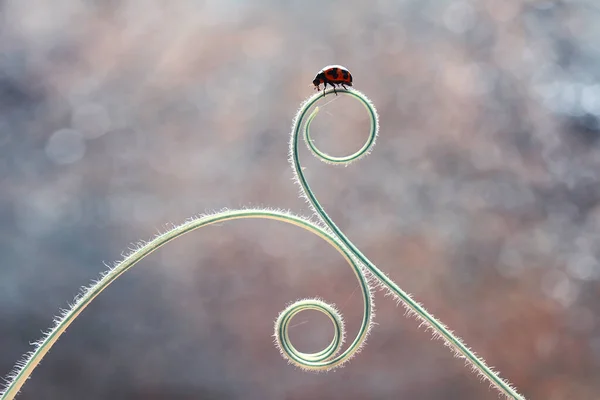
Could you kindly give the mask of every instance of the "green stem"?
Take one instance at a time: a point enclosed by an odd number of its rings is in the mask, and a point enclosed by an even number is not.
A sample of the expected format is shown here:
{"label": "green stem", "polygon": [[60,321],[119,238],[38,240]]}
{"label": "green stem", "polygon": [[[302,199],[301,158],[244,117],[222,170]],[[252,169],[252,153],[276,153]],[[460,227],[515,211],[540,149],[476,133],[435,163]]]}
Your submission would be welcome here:
{"label": "green stem", "polygon": [[[318,300],[307,300],[296,302],[280,315],[281,327],[278,337],[285,337],[280,343],[284,348],[284,353],[289,355],[309,369],[321,369],[349,359],[356,351],[362,342],[371,324],[371,305],[370,290],[364,275],[350,253],[340,244],[338,239],[325,229],[306,219],[289,213],[259,209],[227,211],[190,220],[161,235],[134,251],[115,267],[104,274],[101,279],[88,288],[84,288],[81,295],[76,298],[74,304],[57,321],[55,326],[36,344],[36,348],[18,363],[14,371],[8,378],[9,383],[0,395],[0,400],[12,400],[40,362],[59,338],[81,313],[96,297],[120,276],[149,254],[169,242],[185,234],[205,226],[232,220],[254,218],[263,218],[276,220],[294,225],[307,230],[320,237],[337,249],[351,266],[358,278],[365,301],[365,313],[359,334],[351,346],[333,360],[325,361],[338,351],[343,342],[343,324],[339,315],[334,308]],[[313,309],[324,312],[333,319],[336,334],[333,343],[323,351],[312,355],[298,352],[292,347],[287,334],[287,326],[293,315],[304,309]]]}
{"label": "green stem", "polygon": [[[305,101],[294,121],[290,144],[290,158],[296,178],[310,204],[326,226],[320,226],[304,218],[287,213],[262,209],[254,209],[226,211],[190,220],[157,237],[134,251],[112,269],[102,275],[101,279],[83,290],[71,307],[58,318],[55,325],[36,345],[34,350],[27,354],[8,377],[8,384],[0,396],[0,400],[12,400],[40,362],[59,338],[89,304],[98,295],[127,270],[158,248],[184,234],[208,225],[235,219],[260,218],[272,219],[291,224],[307,230],[320,237],[330,244],[342,255],[352,268],[359,282],[364,303],[362,323],[355,338],[345,351],[339,353],[345,337],[343,318],[334,307],[318,299],[306,299],[295,302],[282,311],[275,323],[276,344],[289,362],[307,370],[328,370],[341,365],[357,354],[366,339],[372,323],[372,292],[369,278],[375,278],[401,301],[415,315],[427,325],[459,355],[464,357],[480,375],[486,378],[503,394],[513,399],[523,399],[513,388],[496,374],[441,323],[411,298],[363,255],[333,222],[316,199],[305,178],[299,163],[298,148],[298,138],[302,123],[308,111],[322,97],[318,94]],[[331,343],[323,350],[315,353],[301,353],[293,346],[288,335],[289,325],[294,316],[304,310],[315,310],[325,313],[331,320],[334,326],[334,336]],[[367,109],[371,122],[370,134],[364,146],[355,153],[345,157],[332,157],[320,151],[314,146],[310,137],[310,125],[318,111],[316,107],[308,117],[305,124],[304,136],[309,149],[323,161],[335,164],[347,164],[368,154],[374,145],[378,130],[378,118],[375,108],[363,94],[357,91],[338,89],[338,92],[359,100]]]}

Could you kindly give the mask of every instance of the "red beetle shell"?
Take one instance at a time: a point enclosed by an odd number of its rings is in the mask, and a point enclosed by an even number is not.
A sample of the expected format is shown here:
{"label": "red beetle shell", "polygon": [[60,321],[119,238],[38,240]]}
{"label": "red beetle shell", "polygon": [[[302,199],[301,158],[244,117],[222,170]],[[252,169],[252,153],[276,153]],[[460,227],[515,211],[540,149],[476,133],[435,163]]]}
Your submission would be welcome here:
{"label": "red beetle shell", "polygon": [[318,73],[313,81],[314,86],[320,91],[320,84],[324,84],[324,91],[328,84],[334,88],[334,92],[336,86],[341,86],[345,88],[345,86],[352,86],[353,79],[351,74],[348,69],[340,65],[331,65],[325,67]]}

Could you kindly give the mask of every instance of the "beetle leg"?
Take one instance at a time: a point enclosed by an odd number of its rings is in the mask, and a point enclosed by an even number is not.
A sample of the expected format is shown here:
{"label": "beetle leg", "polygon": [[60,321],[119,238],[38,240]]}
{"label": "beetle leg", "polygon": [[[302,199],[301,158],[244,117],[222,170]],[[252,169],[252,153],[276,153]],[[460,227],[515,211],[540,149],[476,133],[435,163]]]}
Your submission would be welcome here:
{"label": "beetle leg", "polygon": [[347,88],[343,82],[341,85],[346,91],[347,89]]}

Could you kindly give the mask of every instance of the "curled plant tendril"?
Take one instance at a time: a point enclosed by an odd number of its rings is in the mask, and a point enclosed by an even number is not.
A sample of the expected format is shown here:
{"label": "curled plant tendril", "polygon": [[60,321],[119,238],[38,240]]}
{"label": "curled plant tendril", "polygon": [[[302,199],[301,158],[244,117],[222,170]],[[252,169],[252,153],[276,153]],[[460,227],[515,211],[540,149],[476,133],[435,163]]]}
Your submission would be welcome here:
{"label": "curled plant tendril", "polygon": [[[304,139],[312,153],[323,161],[332,164],[347,164],[367,155],[374,146],[378,131],[378,120],[376,109],[366,96],[356,90],[338,88],[336,92],[356,98],[364,105],[370,117],[371,126],[369,136],[361,149],[349,156],[335,157],[324,153],[314,146],[310,136],[310,125],[318,112],[318,106],[306,117],[311,107],[324,97],[319,93],[312,96],[303,103],[294,120],[290,143],[290,159],[297,183],[301,186],[301,195],[306,198],[313,209],[323,222],[324,226],[287,212],[265,209],[226,210],[216,213],[193,218],[145,243],[140,243],[138,247],[89,286],[82,289],[71,306],[55,319],[55,324],[35,346],[34,350],[26,354],[7,378],[8,383],[0,396],[0,400],[12,400],[39,363],[70,325],[91,302],[97,296],[121,275],[145,257],[171,240],[202,227],[231,220],[254,218],[270,219],[295,225],[317,235],[335,248],[350,265],[358,279],[362,294],[364,307],[362,323],[355,338],[345,351],[339,353],[345,338],[343,319],[335,308],[319,299],[304,299],[291,304],[280,314],[275,323],[275,333],[276,343],[285,358],[293,364],[308,370],[328,370],[343,364],[359,351],[369,332],[373,311],[371,288],[370,282],[376,280],[380,286],[395,296],[406,308],[409,313],[417,318],[459,356],[465,359],[472,369],[508,398],[523,399],[508,383],[504,381],[442,324],[402,290],[362,254],[334,223],[317,200],[306,180],[299,162],[298,145],[300,131],[304,119]],[[288,335],[288,327],[294,316],[305,310],[314,310],[322,312],[330,318],[334,326],[334,336],[330,344],[319,353],[302,353],[293,346]]]}

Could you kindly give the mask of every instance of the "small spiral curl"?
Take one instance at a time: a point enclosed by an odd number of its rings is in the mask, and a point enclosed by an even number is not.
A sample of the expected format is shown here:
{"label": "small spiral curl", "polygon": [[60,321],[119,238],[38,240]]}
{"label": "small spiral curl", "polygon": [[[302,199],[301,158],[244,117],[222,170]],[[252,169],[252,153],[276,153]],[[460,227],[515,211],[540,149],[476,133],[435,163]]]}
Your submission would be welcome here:
{"label": "small spiral curl", "polygon": [[[305,369],[310,369],[317,370],[327,368],[338,360],[331,359],[339,352],[345,338],[345,332],[343,319],[340,313],[332,306],[319,299],[306,299],[295,302],[286,308],[280,315],[276,321],[275,326],[278,331],[275,336],[278,340],[278,345],[282,350],[295,364],[300,366]],[[288,328],[290,323],[297,314],[306,310],[313,310],[321,312],[329,317],[333,324],[334,330],[333,338],[330,344],[323,350],[315,353],[304,353],[297,350],[292,344],[288,335]]]}
{"label": "small spiral curl", "polygon": [[[379,128],[378,117],[376,110],[372,103],[367,99],[365,95],[355,90],[340,89],[336,89],[337,92],[345,94],[357,99],[363,104],[369,113],[371,125],[369,135],[363,146],[356,152],[346,156],[339,157],[331,156],[321,151],[315,146],[310,134],[310,126],[319,111],[319,107],[315,107],[313,111],[308,117],[305,125],[304,134],[304,139],[310,151],[318,158],[327,163],[336,164],[348,164],[361,158],[369,154],[373,147],[374,147]],[[304,104],[299,113],[296,122],[299,126],[304,115],[302,111],[306,106],[311,107],[317,100],[324,98],[318,94],[314,102],[312,97]]]}

